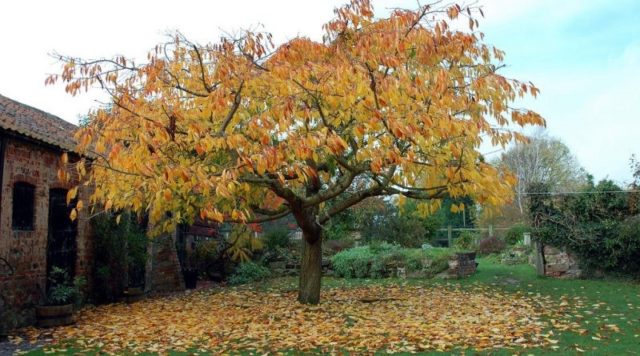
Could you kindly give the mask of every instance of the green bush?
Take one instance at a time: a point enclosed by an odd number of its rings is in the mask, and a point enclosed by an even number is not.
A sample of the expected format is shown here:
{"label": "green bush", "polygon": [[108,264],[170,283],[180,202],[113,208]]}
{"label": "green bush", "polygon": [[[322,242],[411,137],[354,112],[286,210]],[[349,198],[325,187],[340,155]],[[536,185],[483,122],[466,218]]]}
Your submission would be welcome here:
{"label": "green bush", "polygon": [[119,222],[114,214],[109,213],[100,215],[92,220],[95,233],[93,278],[95,287],[92,291],[92,298],[99,303],[104,303],[116,301],[127,287],[140,286],[144,285],[144,276],[147,258],[147,246],[148,240],[144,230],[143,224],[139,223],[136,216],[127,212],[123,212]]}
{"label": "green bush", "polygon": [[378,243],[368,246],[357,247],[342,251],[333,256],[332,265],[336,275],[348,278],[381,278],[395,275],[395,267],[404,267],[408,273],[420,272],[427,276],[432,276],[447,269],[449,257],[453,254],[453,250],[444,248],[419,249],[411,248],[403,248],[399,245],[386,243]]}
{"label": "green bush", "polygon": [[437,274],[447,270],[449,266],[448,262],[450,258],[454,253],[452,250],[444,248],[434,248],[430,256],[431,260],[431,265],[424,269],[426,277],[431,277],[437,275]]}
{"label": "green bush", "polygon": [[479,240],[479,235],[474,233],[470,231],[463,231],[455,240],[453,244],[455,248],[461,250],[474,251],[477,249],[478,245],[477,241]]}
{"label": "green bush", "polygon": [[269,277],[270,273],[269,269],[253,262],[246,262],[239,264],[234,272],[228,280],[229,284],[233,285],[237,285],[249,283],[257,281],[261,281]]}
{"label": "green bush", "polygon": [[362,246],[360,247],[356,247],[338,252],[332,259],[332,266],[337,275],[349,278],[363,278],[369,275],[369,266],[373,259],[374,255],[368,246]]}
{"label": "green bush", "polygon": [[523,240],[523,234],[527,232],[531,232],[530,226],[523,224],[515,224],[507,231],[504,238],[506,243],[509,245],[514,245]]}
{"label": "green bush", "polygon": [[[567,249],[577,255],[582,269],[597,270],[614,273],[622,273],[640,277],[640,218],[637,214],[634,194],[620,194],[621,187],[609,180],[603,180],[596,184],[591,180],[587,186],[582,189],[583,194],[554,197],[539,195],[532,195],[530,205],[530,220],[539,222],[534,232],[535,236],[545,244]],[[528,190],[534,192],[547,190],[545,185],[531,185]]]}
{"label": "green bush", "polygon": [[618,227],[617,232],[617,239],[607,240],[607,247],[611,253],[611,265],[618,267],[621,271],[632,274],[640,275],[640,216],[636,216],[623,221]]}

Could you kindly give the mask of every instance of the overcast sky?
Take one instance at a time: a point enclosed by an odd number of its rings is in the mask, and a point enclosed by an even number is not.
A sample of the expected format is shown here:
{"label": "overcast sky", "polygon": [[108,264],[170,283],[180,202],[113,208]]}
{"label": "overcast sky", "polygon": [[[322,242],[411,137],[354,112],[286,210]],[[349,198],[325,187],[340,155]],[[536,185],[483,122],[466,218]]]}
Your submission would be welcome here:
{"label": "overcast sky", "polygon": [[[586,169],[598,179],[608,177],[619,182],[630,181],[629,157],[633,154],[640,155],[640,0],[619,0],[614,2],[603,0],[478,0],[487,17],[481,19],[480,30],[486,34],[485,41],[505,51],[507,68],[502,72],[510,77],[534,82],[543,91],[537,100],[529,100],[518,104],[538,111],[547,119],[549,134],[563,140]],[[0,55],[0,94],[49,112],[75,124],[100,98],[97,92],[74,98],[65,94],[62,85],[44,87],[46,74],[60,72],[60,64],[47,55],[52,52],[87,58],[113,57],[116,53],[140,59],[171,30],[179,30],[192,40],[199,42],[215,41],[222,33],[255,26],[260,23],[279,43],[300,35],[320,40],[322,33],[321,25],[332,18],[334,8],[347,0],[313,0],[155,1],[112,0],[100,3],[88,1],[43,1],[22,0],[3,2],[0,6],[0,29],[3,39]],[[377,14],[382,15],[391,7],[415,7],[415,0],[372,0]]]}

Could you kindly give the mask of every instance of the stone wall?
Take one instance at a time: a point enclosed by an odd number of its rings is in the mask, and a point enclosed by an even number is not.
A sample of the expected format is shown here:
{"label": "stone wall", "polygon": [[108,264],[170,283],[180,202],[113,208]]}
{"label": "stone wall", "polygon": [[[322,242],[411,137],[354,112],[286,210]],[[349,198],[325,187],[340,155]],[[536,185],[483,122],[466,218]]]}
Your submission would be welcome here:
{"label": "stone wall", "polygon": [[572,254],[566,251],[550,246],[544,246],[543,250],[544,254],[544,270],[546,276],[568,278],[579,278],[582,274],[577,258]]}
{"label": "stone wall", "polygon": [[[32,323],[35,317],[34,306],[43,302],[46,283],[48,224],[49,212],[49,190],[55,188],[68,188],[72,186],[61,183],[57,177],[58,164],[61,154],[58,150],[16,138],[7,138],[4,157],[3,173],[0,179],[1,198],[0,203],[0,258],[4,259],[9,266],[0,267],[0,325],[0,329]],[[16,182],[25,182],[35,186],[34,209],[34,227],[32,231],[14,231],[12,225],[13,187]],[[77,238],[77,255],[75,269],[76,276],[90,277],[91,234],[90,227],[82,211],[78,219]],[[79,193],[80,197],[85,196],[87,192],[81,188]]]}

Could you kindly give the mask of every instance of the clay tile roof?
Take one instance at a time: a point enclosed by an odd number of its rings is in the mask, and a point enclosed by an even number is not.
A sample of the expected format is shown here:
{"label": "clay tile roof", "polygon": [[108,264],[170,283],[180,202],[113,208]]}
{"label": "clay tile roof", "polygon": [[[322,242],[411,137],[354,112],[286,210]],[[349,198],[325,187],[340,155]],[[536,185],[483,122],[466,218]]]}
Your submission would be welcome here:
{"label": "clay tile roof", "polygon": [[39,141],[59,147],[65,150],[74,151],[76,146],[76,142],[72,136],[78,127],[58,117],[40,110],[0,95],[0,128],[20,134]]}

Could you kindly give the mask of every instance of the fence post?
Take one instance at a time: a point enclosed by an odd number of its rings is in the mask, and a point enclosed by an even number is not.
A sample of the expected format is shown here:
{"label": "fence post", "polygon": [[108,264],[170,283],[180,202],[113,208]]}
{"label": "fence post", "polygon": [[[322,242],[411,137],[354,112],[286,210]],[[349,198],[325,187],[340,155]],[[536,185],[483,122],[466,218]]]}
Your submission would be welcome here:
{"label": "fence post", "polygon": [[544,248],[541,242],[534,238],[533,243],[535,254],[535,264],[538,277],[539,276],[545,276],[545,269],[544,252]]}
{"label": "fence post", "polygon": [[447,229],[448,239],[448,247],[452,247],[453,245],[452,230],[452,226],[450,225],[449,224]]}
{"label": "fence post", "polygon": [[489,225],[489,231],[488,229],[489,237],[493,237],[493,225]]}

